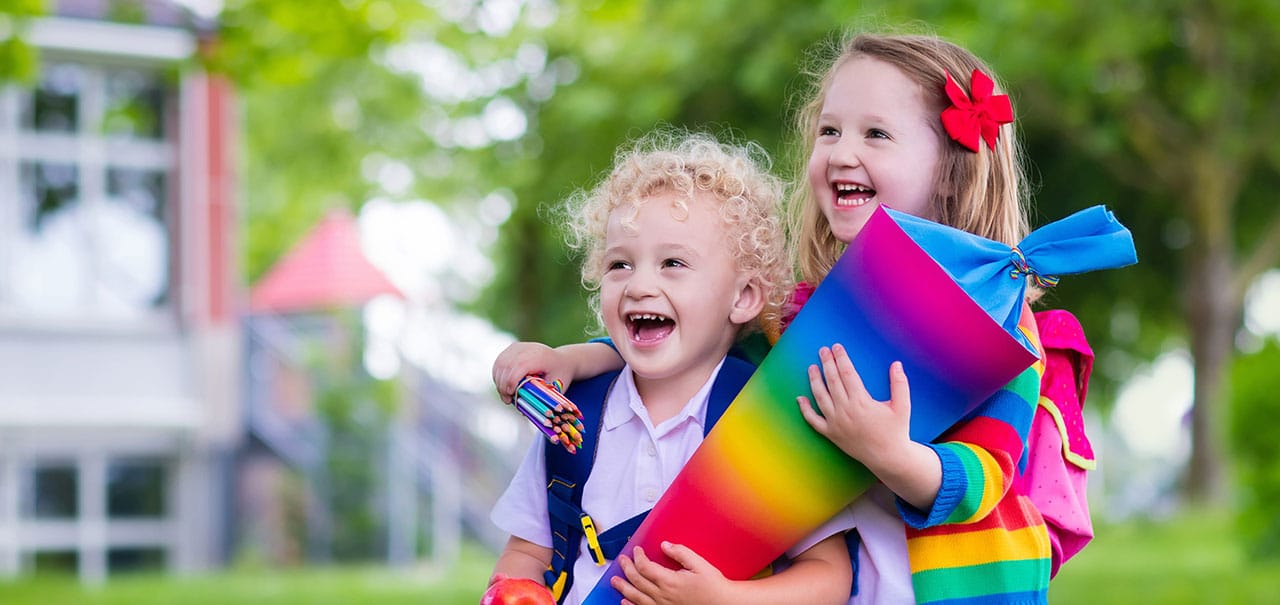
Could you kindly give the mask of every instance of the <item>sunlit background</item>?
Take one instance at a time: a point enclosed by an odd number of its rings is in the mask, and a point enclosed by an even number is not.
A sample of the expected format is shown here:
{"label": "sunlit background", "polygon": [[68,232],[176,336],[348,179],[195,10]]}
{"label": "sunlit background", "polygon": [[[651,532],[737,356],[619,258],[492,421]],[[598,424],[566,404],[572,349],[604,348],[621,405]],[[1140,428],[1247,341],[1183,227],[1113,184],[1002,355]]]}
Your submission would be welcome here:
{"label": "sunlit background", "polygon": [[[1280,556],[1279,451],[1269,445],[1280,359],[1280,222],[1273,193],[1280,178],[1278,7],[1269,2],[1169,2],[1137,9],[942,2],[675,3],[529,0],[12,0],[0,8],[0,452],[0,602],[88,602],[130,589],[168,599],[209,585],[122,588],[135,578],[204,578],[226,583],[228,602],[368,602],[475,602],[503,541],[486,516],[535,432],[493,394],[489,371],[494,357],[517,337],[558,344],[583,340],[593,329],[575,267],[548,209],[607,169],[616,145],[659,124],[705,128],[762,143],[784,176],[793,169],[786,124],[808,51],[844,26],[935,31],[987,57],[1011,90],[1032,169],[1037,224],[1103,202],[1136,234],[1139,267],[1065,279],[1045,303],[1078,314],[1098,355],[1085,418],[1100,465],[1089,480],[1097,538],[1050,586],[1055,602],[1097,601],[1089,586],[1106,586],[1116,601],[1205,602],[1195,587],[1233,580],[1239,591],[1222,602],[1252,602]],[[286,583],[290,573],[314,568],[338,580]]]}

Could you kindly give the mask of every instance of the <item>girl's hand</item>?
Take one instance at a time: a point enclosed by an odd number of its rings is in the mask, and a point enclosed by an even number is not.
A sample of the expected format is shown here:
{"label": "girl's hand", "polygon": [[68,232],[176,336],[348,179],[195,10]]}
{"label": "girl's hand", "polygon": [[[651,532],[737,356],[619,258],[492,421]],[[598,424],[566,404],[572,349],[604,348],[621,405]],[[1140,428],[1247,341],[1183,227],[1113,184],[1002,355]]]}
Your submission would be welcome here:
{"label": "girl's hand", "polygon": [[517,342],[508,346],[495,360],[492,371],[494,384],[502,400],[509,404],[520,382],[527,376],[533,374],[541,375],[548,381],[561,380],[566,391],[574,378],[575,365],[573,360],[558,350],[537,342]]}
{"label": "girl's hand", "polygon": [[649,559],[640,547],[635,547],[633,560],[625,555],[619,555],[618,561],[625,577],[613,577],[610,585],[623,596],[622,605],[704,605],[736,602],[729,593],[733,582],[725,578],[721,572],[688,547],[664,541],[661,545],[663,553],[681,566],[680,570],[669,569]]}
{"label": "girl's hand", "polygon": [[807,397],[798,396],[801,412],[808,423],[817,431],[883,479],[878,469],[884,468],[886,461],[892,461],[911,445],[909,433],[910,399],[908,382],[901,363],[896,361],[890,367],[890,401],[878,401],[869,394],[842,345],[836,344],[830,349],[824,347],[818,352],[823,368],[811,364],[808,369],[809,379],[820,415],[816,412]]}

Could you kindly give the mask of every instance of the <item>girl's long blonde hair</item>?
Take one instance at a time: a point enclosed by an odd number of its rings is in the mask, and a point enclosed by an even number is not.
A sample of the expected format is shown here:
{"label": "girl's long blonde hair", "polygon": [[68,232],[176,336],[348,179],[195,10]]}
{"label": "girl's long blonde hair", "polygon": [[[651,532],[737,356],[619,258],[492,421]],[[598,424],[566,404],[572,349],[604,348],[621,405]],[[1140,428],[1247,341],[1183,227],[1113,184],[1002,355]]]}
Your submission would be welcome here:
{"label": "girl's long blonde hair", "polygon": [[[1005,94],[992,69],[970,51],[934,36],[861,33],[846,37],[836,45],[826,43],[816,58],[819,69],[806,71],[811,83],[808,97],[795,115],[795,178],[788,204],[792,246],[801,278],[815,286],[828,273],[846,246],[835,237],[805,177],[808,159],[816,140],[819,115],[836,71],[847,62],[857,57],[870,57],[894,66],[919,86],[926,106],[938,116],[950,103],[944,89],[947,72],[968,94],[972,70],[979,69],[996,81],[996,94]],[[975,154],[950,139],[943,130],[940,117],[933,122],[942,150],[934,180],[934,214],[938,222],[1013,246],[1028,233],[1026,180],[1022,168],[1022,155],[1012,124],[1001,126],[994,152],[983,144]]]}

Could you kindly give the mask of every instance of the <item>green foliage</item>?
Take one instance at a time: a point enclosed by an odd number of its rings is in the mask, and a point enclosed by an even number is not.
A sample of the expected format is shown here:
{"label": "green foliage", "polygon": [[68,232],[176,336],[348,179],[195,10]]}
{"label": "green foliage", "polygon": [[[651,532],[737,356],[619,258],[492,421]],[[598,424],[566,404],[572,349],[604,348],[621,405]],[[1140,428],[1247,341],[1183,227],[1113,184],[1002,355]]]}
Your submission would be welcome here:
{"label": "green foliage", "polygon": [[386,480],[384,473],[387,429],[397,409],[397,394],[394,382],[374,379],[362,369],[363,330],[356,317],[344,314],[329,340],[315,343],[310,374],[315,382],[316,411],[326,430],[327,442],[324,483],[319,494],[331,516],[329,553],[335,561],[359,561],[381,557],[385,538],[384,515],[378,499]]}
{"label": "green foliage", "polygon": [[108,20],[119,23],[136,24],[141,24],[146,22],[146,9],[143,0],[114,0],[108,4],[107,16]]}
{"label": "green foliage", "polygon": [[[1066,279],[1058,301],[1081,316],[1096,347],[1107,354],[1097,371],[1104,389],[1130,375],[1136,363],[1176,344],[1186,345],[1195,326],[1184,315],[1186,294],[1208,288],[1195,263],[1216,247],[1224,246],[1231,260],[1225,295],[1238,300],[1251,277],[1280,260],[1274,240],[1280,233],[1280,216],[1274,211],[1280,164],[1273,159],[1280,125],[1273,108],[1280,95],[1280,45],[1273,33],[1280,11],[1274,3],[1237,1],[1214,3],[1185,0],[1169,2],[1113,3],[1018,3],[1003,26],[1009,31],[1035,31],[1036,36],[994,36],[991,56],[1011,84],[1034,165],[1041,179],[1037,205],[1046,220],[1094,203],[1109,204],[1134,233],[1141,263],[1136,267]],[[1214,320],[1234,324],[1232,316]]]}
{"label": "green foliage", "polygon": [[[1080,316],[1099,355],[1090,405],[1108,406],[1114,387],[1154,354],[1192,342],[1195,331],[1236,321],[1227,308],[1205,321],[1188,320],[1186,298],[1209,290],[1237,298],[1251,277],[1276,264],[1280,249],[1280,220],[1273,196],[1280,181],[1280,46],[1280,5],[1274,2],[1177,0],[1165,2],[991,2],[926,0],[816,1],[799,10],[789,2],[654,2],[641,0],[559,1],[553,23],[528,4],[511,28],[485,28],[486,3],[452,5],[378,1],[228,0],[220,39],[207,61],[234,78],[244,99],[244,135],[248,154],[243,171],[247,275],[254,280],[330,206],[356,206],[373,197],[433,200],[460,217],[480,213],[480,201],[495,191],[515,202],[492,250],[497,275],[473,308],[520,337],[556,344],[581,340],[592,326],[576,263],[545,210],[602,175],[619,144],[660,124],[731,131],[769,150],[783,176],[805,151],[789,147],[788,122],[808,50],[846,28],[931,30],[987,58],[1010,89],[1035,183],[1035,224],[1041,224],[1094,204],[1108,204],[1135,235],[1141,264],[1121,270],[1069,277],[1045,299],[1048,306],[1067,308]],[[507,99],[527,113],[528,131],[515,141],[484,137],[465,145],[457,138],[483,128],[474,119],[496,98]],[[396,61],[440,55],[492,80],[478,89],[464,82],[445,92]],[[546,58],[514,76],[496,77],[522,51]],[[409,171],[411,185],[388,191],[377,175],[389,167]],[[1214,286],[1202,260],[1212,251],[1231,274]]]}
{"label": "green foliage", "polygon": [[518,201],[514,214],[503,227],[496,252],[498,275],[477,306],[500,326],[523,338],[558,344],[583,340],[584,330],[594,327],[578,277],[578,259],[570,256],[555,225],[547,225],[545,209],[556,205],[576,188],[589,187],[609,169],[616,147],[661,124],[730,133],[738,139],[759,142],[775,159],[775,166],[782,172],[788,95],[805,49],[830,33],[831,25],[853,19],[856,10],[846,3],[817,3],[800,12],[785,3],[704,2],[667,4],[632,2],[563,2],[558,22],[544,34],[551,64],[571,67],[577,77],[557,90],[554,98],[536,108],[531,146],[540,152],[519,158],[505,170]]}
{"label": "green foliage", "polygon": [[[331,207],[355,207],[376,193],[377,187],[361,176],[361,160],[375,151],[393,153],[414,143],[396,139],[396,147],[375,135],[414,122],[419,100],[409,79],[370,62],[370,51],[402,37],[397,29],[382,29],[383,21],[366,18],[372,2],[262,2],[239,0],[226,3],[221,19],[220,41],[205,56],[209,66],[232,77],[244,102],[242,134],[249,157],[243,165],[246,272],[251,281],[258,277]],[[396,3],[397,9],[411,3]]]}
{"label": "green foliage", "polygon": [[24,40],[23,36],[30,19],[46,14],[45,0],[6,0],[5,5],[0,11],[0,84],[9,81],[28,83],[33,81],[38,71],[38,51]]}
{"label": "green foliage", "polygon": [[[243,100],[243,138],[247,156],[242,173],[246,231],[244,256],[247,276],[253,282],[330,207],[356,208],[376,196],[394,200],[426,199],[471,214],[481,199],[502,186],[499,157],[520,152],[510,144],[494,144],[479,133],[482,144],[474,147],[449,132],[453,126],[474,137],[482,128],[476,117],[491,99],[511,92],[523,75],[511,76],[511,57],[524,37],[521,23],[505,36],[485,36],[475,32],[475,15],[441,16],[425,3],[360,0],[315,3],[309,0],[229,0],[222,12],[220,37],[203,58],[207,66],[233,79]],[[388,187],[381,176],[390,170],[406,176],[398,186]],[[422,72],[422,62],[430,63],[434,71]],[[468,71],[455,78],[453,67]]]}
{"label": "green foliage", "polygon": [[1236,457],[1235,464],[1241,490],[1239,523],[1251,553],[1260,558],[1280,560],[1280,444],[1270,424],[1280,417],[1280,372],[1280,342],[1271,337],[1262,349],[1255,353],[1238,358],[1233,368],[1232,385],[1232,418],[1229,443]]}

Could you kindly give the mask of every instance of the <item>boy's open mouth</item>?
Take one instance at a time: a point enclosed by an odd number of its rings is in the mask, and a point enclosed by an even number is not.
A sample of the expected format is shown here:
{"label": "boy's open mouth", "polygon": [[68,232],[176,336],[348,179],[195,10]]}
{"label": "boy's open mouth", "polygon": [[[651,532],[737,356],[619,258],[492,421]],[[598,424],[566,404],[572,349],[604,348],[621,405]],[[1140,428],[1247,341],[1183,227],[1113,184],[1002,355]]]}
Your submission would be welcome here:
{"label": "boy's open mouth", "polygon": [[876,194],[876,190],[859,185],[844,183],[838,183],[833,186],[835,197],[835,207],[860,207],[873,200]]}
{"label": "boy's open mouth", "polygon": [[627,315],[627,323],[632,341],[641,344],[649,344],[659,342],[674,331],[675,321],[665,316],[651,313],[636,313]]}

